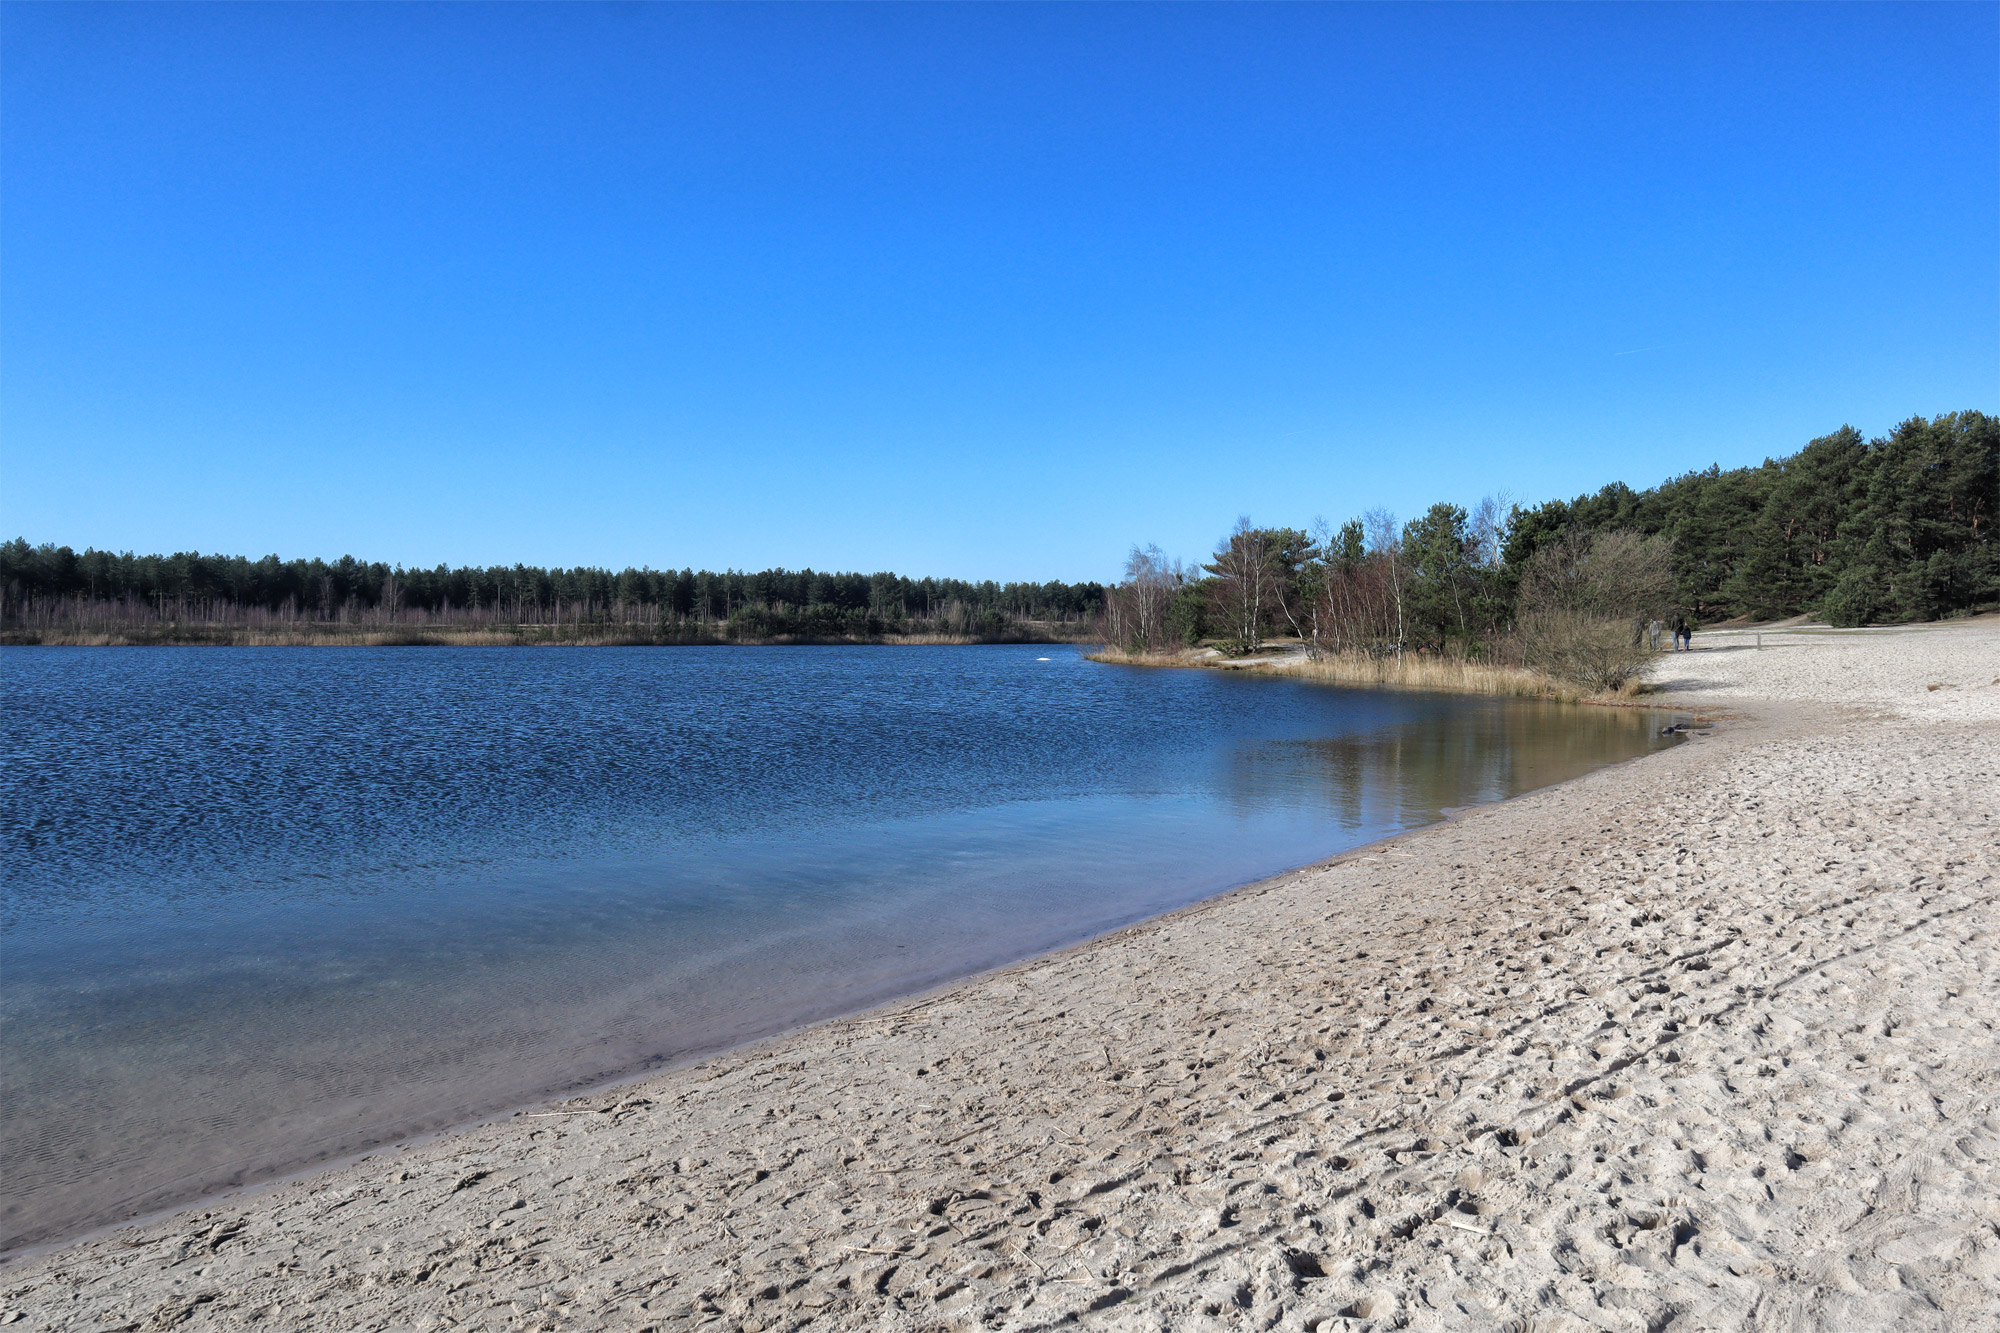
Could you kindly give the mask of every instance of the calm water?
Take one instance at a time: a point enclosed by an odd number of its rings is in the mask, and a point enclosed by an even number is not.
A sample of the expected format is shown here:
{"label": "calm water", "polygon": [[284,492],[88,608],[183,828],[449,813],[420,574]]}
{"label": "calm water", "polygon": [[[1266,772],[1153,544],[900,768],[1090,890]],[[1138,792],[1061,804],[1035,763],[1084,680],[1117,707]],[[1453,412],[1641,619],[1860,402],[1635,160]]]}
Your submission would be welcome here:
{"label": "calm water", "polygon": [[1351,691],[1210,672],[1133,670],[1086,663],[1068,647],[759,649],[9,650],[0,653],[7,711],[0,833],[6,887],[0,999],[0,1246],[45,1239],[590,1081],[727,1045],[1089,936],[1483,801],[1502,798],[1659,747],[1659,715],[1423,694]]}

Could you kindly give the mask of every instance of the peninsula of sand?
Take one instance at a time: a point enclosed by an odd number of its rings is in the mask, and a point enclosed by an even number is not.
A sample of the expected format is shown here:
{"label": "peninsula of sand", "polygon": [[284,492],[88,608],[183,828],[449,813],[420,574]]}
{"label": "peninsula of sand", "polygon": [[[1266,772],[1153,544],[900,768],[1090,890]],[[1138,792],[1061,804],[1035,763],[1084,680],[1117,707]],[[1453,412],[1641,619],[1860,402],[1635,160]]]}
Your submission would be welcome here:
{"label": "peninsula of sand", "polygon": [[2000,620],[1908,629],[1713,635],[1659,665],[1662,700],[1716,720],[1686,744],[1253,886],[1084,946],[680,1069],[210,1203],[0,1267],[0,1323],[31,1329],[1134,1329],[1995,1329],[2000,1310]]}

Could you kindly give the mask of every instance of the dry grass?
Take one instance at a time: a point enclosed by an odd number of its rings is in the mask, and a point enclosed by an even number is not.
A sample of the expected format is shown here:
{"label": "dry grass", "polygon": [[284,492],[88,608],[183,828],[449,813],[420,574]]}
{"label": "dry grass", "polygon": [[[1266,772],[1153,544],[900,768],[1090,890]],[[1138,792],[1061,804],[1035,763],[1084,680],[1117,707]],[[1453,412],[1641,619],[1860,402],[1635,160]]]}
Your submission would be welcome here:
{"label": "dry grass", "polygon": [[1418,654],[1380,658],[1356,654],[1323,656],[1276,668],[1281,673],[1347,686],[1408,688],[1491,695],[1506,695],[1576,700],[1576,687],[1529,668]]}
{"label": "dry grass", "polygon": [[148,646],[255,647],[502,646],[509,646],[540,642],[632,642],[640,640],[595,640],[490,630],[431,630],[364,628],[343,629],[327,626],[289,630],[254,629],[220,626],[172,626],[153,632],[94,631],[61,627],[28,631],[11,631],[0,636],[0,644],[11,646],[127,647]]}
{"label": "dry grass", "polygon": [[1569,702],[1616,704],[1631,702],[1648,692],[1650,687],[1636,677],[1614,692],[1591,694],[1570,683],[1528,667],[1414,653],[1398,658],[1351,654],[1310,658],[1300,655],[1233,661],[1191,649],[1165,654],[1135,654],[1107,647],[1089,655],[1088,660],[1123,665],[1171,667],[1202,667],[1308,679],[1347,687],[1420,689],[1459,693],[1543,698]]}
{"label": "dry grass", "polygon": [[1401,659],[1358,656],[1331,656],[1301,661],[1291,666],[1274,665],[1262,668],[1274,674],[1294,674],[1339,685],[1436,690],[1461,693],[1545,698],[1559,701],[1615,706],[1633,704],[1652,692],[1652,685],[1638,676],[1627,679],[1615,690],[1592,693],[1580,689],[1577,685],[1527,667],[1412,654]]}
{"label": "dry grass", "polygon": [[1106,645],[1086,655],[1086,660],[1110,664],[1153,667],[1188,667],[1217,665],[1216,659],[1207,656],[1196,650],[1180,650],[1168,653],[1134,653]]}

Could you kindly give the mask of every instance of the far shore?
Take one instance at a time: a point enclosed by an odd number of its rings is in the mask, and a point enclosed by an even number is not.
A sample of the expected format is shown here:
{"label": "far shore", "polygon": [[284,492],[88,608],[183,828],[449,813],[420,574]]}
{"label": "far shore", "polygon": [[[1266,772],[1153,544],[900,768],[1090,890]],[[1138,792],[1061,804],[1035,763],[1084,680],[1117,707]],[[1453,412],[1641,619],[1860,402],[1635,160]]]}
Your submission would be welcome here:
{"label": "far shore", "polygon": [[1662,654],[1647,703],[1724,719],[1687,744],[1516,798],[946,989],[0,1265],[0,1317],[15,1327],[672,1329],[1427,1328],[1944,1330],[2000,1323],[1992,1208],[2000,1183],[2000,819],[1989,794],[2000,756],[2000,617],[1854,633],[1756,627],[1698,635],[1694,653]]}
{"label": "far shore", "polygon": [[[1154,668],[1200,669],[1281,675],[1358,688],[1400,688],[1461,693],[1538,697],[1567,702],[1614,706],[1657,706],[1661,679],[1670,678],[1673,662],[1684,650],[1660,649],[1652,670],[1615,691],[1593,691],[1528,667],[1428,652],[1386,657],[1355,654],[1311,654],[1300,639],[1270,640],[1254,652],[1232,657],[1210,643],[1162,653],[1136,653],[1100,645],[1088,659],[1105,664]],[[1696,630],[1699,643],[1684,651],[1695,653],[1746,648],[1796,647],[1818,636],[1920,632],[1997,621],[1992,613],[1977,618],[1907,625],[1836,628],[1801,616],[1775,622],[1732,621]]]}
{"label": "far shore", "polygon": [[553,625],[520,625],[485,628],[459,628],[309,622],[293,628],[253,628],[195,625],[163,627],[156,631],[129,629],[101,631],[0,629],[0,647],[740,647],[769,646],[920,646],[998,644],[1055,645],[1096,643],[1093,637],[1071,638],[1057,632],[1028,629],[992,635],[927,633],[844,636],[785,635],[736,637],[721,633],[685,633],[662,638],[643,626]]}
{"label": "far shore", "polygon": [[[1232,658],[1209,643],[1170,653],[1131,653],[1108,647],[1094,630],[1073,623],[1024,621],[997,633],[887,633],[876,635],[735,635],[724,624],[679,626],[666,633],[649,624],[582,621],[489,624],[405,623],[371,616],[351,621],[296,620],[244,625],[218,622],[172,622],[99,627],[68,625],[0,627],[0,647],[677,647],[1042,645],[1087,648],[1091,660],[1116,665],[1210,669],[1290,674],[1336,684],[1546,697],[1585,702],[1621,702],[1651,688],[1641,685],[1615,696],[1591,695],[1570,684],[1526,668],[1417,652],[1403,657],[1309,657],[1298,640],[1272,640],[1254,653]],[[1733,622],[1696,631],[1701,642],[1696,648],[1743,646],[1746,634],[1769,638],[1771,647],[1803,635],[1895,632],[1945,627],[1963,622],[1838,629],[1798,618],[1763,625]]]}

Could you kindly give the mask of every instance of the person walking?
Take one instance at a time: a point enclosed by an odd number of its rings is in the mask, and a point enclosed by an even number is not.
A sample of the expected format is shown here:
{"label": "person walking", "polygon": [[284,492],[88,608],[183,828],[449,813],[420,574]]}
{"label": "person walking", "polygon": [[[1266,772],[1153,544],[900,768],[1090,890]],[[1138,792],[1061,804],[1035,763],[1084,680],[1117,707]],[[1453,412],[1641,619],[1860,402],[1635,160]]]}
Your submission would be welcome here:
{"label": "person walking", "polygon": [[1686,630],[1686,622],[1684,617],[1676,616],[1672,625],[1674,645],[1674,651],[1680,651],[1684,634]]}
{"label": "person walking", "polygon": [[1662,627],[1661,621],[1655,616],[1647,626],[1648,640],[1648,645],[1651,650],[1657,651],[1659,638],[1661,637]]}

